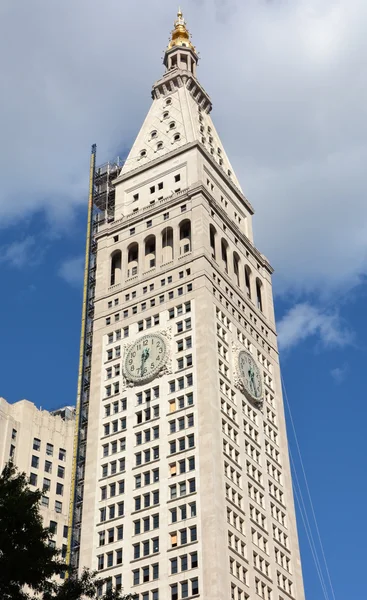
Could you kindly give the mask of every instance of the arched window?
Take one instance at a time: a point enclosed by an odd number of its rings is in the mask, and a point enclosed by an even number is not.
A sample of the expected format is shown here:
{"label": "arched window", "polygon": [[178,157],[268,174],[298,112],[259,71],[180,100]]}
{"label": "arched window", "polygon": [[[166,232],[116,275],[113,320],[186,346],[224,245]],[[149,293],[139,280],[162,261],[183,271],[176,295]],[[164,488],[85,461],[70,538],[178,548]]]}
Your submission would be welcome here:
{"label": "arched window", "polygon": [[228,255],[227,257],[228,251],[228,243],[222,237],[221,242],[221,255],[224,267],[226,273],[228,273]]}
{"label": "arched window", "polygon": [[262,296],[262,282],[259,280],[261,279],[256,278],[256,294],[257,308],[261,311],[263,311]]}
{"label": "arched window", "polygon": [[155,267],[156,265],[156,240],[154,235],[149,235],[145,240],[145,270],[148,270]]}
{"label": "arched window", "polygon": [[214,226],[215,225],[210,224],[209,230],[210,236],[210,244],[212,256],[215,260],[216,258],[216,230]]}
{"label": "arched window", "polygon": [[121,274],[122,258],[122,254],[120,250],[115,250],[111,255],[111,259],[110,280],[110,284],[111,286],[116,284],[121,283]]}
{"label": "arched window", "polygon": [[128,263],[127,276],[128,278],[138,274],[138,270],[139,252],[139,248],[137,243],[135,242],[131,244],[130,244],[128,248]]}
{"label": "arched window", "polygon": [[246,294],[249,299],[251,299],[251,271],[250,267],[246,265],[245,268],[245,282]]}
{"label": "arched window", "polygon": [[161,236],[162,238],[162,264],[172,261],[174,257],[173,238],[173,231],[172,227],[166,227],[162,232]]}
{"label": "arched window", "polygon": [[240,286],[240,274],[239,270],[240,260],[239,256],[235,251],[233,254],[233,270],[234,276],[237,286]]}
{"label": "arched window", "polygon": [[189,219],[185,219],[185,220],[181,222],[179,226],[180,238],[180,255],[187,253],[191,251],[191,223]]}

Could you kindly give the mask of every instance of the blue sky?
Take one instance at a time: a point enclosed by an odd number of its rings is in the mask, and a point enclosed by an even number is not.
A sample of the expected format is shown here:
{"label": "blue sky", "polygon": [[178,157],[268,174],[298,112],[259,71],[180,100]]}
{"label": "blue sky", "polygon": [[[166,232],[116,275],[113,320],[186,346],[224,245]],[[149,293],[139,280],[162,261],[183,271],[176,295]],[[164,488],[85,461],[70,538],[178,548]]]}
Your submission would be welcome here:
{"label": "blue sky", "polygon": [[[366,460],[365,421],[367,416],[365,387],[367,322],[367,212],[365,166],[367,162],[367,75],[365,71],[367,7],[362,0],[354,0],[344,7],[329,0],[296,0],[292,2],[255,0],[191,1],[182,6],[201,57],[198,76],[214,103],[213,118],[244,191],[255,208],[255,243],[275,267],[274,285],[283,374],[336,599],[364,600],[365,537]],[[77,8],[70,0],[58,5],[38,0],[24,6],[21,23],[16,3],[6,0],[1,8],[0,56],[8,56],[2,70],[5,84],[4,109],[0,115],[2,180],[0,193],[1,357],[1,395],[11,402],[24,398],[49,409],[75,402],[81,307],[81,278],[84,249],[90,144],[97,142],[97,164],[126,153],[150,105],[150,85],[164,72],[160,60],[173,21],[175,8],[169,0],[142,0],[148,10],[138,9],[133,2],[109,0],[108,9],[114,17],[94,35],[101,23],[101,5],[95,0],[79,0]],[[307,600],[324,599],[301,520],[299,526]],[[301,477],[296,445],[290,429],[291,450]]]}

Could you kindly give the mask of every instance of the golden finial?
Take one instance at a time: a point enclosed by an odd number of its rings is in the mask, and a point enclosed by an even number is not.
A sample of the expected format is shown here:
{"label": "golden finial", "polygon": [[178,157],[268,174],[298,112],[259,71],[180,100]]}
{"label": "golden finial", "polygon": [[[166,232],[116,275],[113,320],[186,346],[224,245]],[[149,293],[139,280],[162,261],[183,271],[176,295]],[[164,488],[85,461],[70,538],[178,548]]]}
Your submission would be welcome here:
{"label": "golden finial", "polygon": [[174,23],[174,29],[172,32],[171,39],[168,46],[168,50],[178,46],[187,47],[196,52],[195,48],[190,40],[190,35],[187,29],[185,20],[182,12],[180,6],[177,14],[177,18]]}

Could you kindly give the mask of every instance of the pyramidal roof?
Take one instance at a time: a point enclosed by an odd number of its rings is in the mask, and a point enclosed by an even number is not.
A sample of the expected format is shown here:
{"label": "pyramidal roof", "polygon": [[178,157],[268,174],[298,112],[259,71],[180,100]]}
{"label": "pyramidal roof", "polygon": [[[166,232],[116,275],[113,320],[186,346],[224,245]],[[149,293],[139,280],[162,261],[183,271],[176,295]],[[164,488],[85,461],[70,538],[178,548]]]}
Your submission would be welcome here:
{"label": "pyramidal roof", "polygon": [[241,192],[241,188],[222,145],[210,115],[212,105],[209,96],[196,78],[196,71],[198,56],[192,43],[181,11],[179,11],[177,17],[171,39],[165,53],[164,62],[166,71],[162,78],[153,85],[152,94],[153,102],[144,122],[137,136],[120,174],[124,175],[133,170],[180,147],[196,142],[203,146],[223,171],[232,181]]}

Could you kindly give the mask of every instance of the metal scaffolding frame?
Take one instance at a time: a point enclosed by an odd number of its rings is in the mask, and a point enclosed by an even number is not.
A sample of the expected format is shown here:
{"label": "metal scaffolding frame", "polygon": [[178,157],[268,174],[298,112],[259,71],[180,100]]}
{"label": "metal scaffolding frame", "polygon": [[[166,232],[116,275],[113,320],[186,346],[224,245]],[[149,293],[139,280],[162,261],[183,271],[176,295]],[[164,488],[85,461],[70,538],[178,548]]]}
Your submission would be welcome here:
{"label": "metal scaffolding frame", "polygon": [[96,143],[91,147],[87,228],[86,239],[82,315],[79,361],[76,407],[76,426],[73,451],[72,475],[70,499],[68,538],[66,562],[74,568],[78,568],[79,562],[80,539],[82,520],[82,507],[84,491],[84,478],[87,440],[91,363],[93,343],[93,328],[96,273],[96,258],[97,244],[95,237],[100,224],[114,222],[115,206],[115,188],[112,181],[118,176],[121,167],[120,160],[106,163],[96,168]]}

